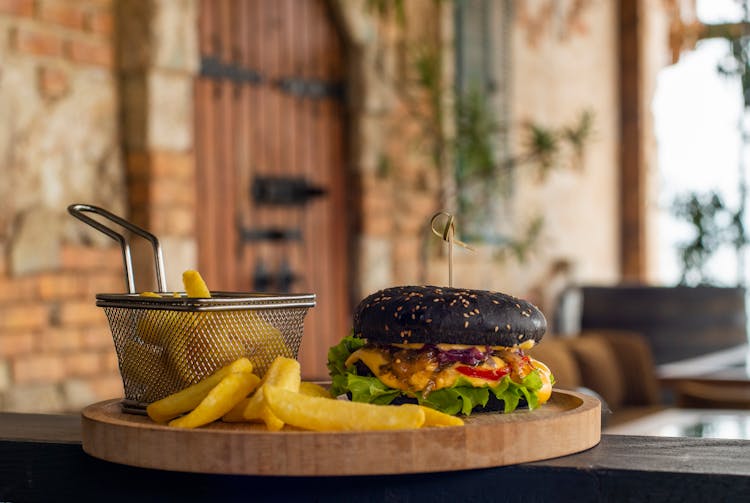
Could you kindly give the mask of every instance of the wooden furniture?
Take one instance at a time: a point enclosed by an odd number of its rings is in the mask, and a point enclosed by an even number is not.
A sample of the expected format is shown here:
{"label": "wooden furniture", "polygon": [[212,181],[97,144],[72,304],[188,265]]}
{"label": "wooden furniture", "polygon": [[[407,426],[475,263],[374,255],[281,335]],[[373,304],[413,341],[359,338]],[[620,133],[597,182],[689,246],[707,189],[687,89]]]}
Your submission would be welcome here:
{"label": "wooden furniture", "polygon": [[743,288],[703,287],[661,287],[645,285],[618,285],[614,286],[583,286],[565,295],[580,295],[580,331],[613,330],[625,330],[639,333],[644,336],[650,345],[654,360],[659,365],[695,357],[747,344],[747,319],[745,311],[745,292]]}
{"label": "wooden furniture", "polygon": [[595,501],[745,501],[750,491],[750,441],[738,441],[617,436],[603,435],[600,445],[581,453],[539,462],[488,469],[407,475],[339,477],[298,477],[210,475],[138,468],[102,461],[85,454],[81,446],[80,417],[25,414],[0,413],[0,501],[104,501],[111,503],[122,501],[154,502],[173,501],[256,501],[260,498],[272,498],[275,502],[294,501],[472,501],[476,502],[510,500],[573,502]]}
{"label": "wooden furniture", "polygon": [[726,409],[750,409],[750,382],[734,384],[696,380],[688,380],[675,385],[675,406],[685,408]]}
{"label": "wooden furniture", "polygon": [[672,393],[675,406],[683,408],[750,409],[750,369],[748,365],[750,353],[750,347],[745,344],[736,347],[691,359],[660,366],[657,369],[662,386]]}
{"label": "wooden furniture", "polygon": [[650,349],[645,338],[636,333],[617,331],[592,331],[573,337],[545,337],[538,346],[529,351],[530,355],[548,365],[556,380],[556,389],[588,389],[598,394],[604,402],[602,422],[605,426],[619,424],[663,409],[659,383]]}

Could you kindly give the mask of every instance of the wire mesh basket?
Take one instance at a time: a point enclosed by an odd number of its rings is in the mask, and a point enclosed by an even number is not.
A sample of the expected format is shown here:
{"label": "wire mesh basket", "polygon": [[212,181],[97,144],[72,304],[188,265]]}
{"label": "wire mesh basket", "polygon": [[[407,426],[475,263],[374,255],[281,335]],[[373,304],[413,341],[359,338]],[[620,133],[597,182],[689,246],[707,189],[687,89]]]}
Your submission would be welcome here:
{"label": "wire mesh basket", "polygon": [[[314,294],[267,294],[224,292],[212,292],[211,298],[189,298],[182,292],[167,292],[163,272],[164,268],[161,250],[156,236],[96,206],[77,204],[68,208],[72,215],[117,240],[121,245],[129,294],[96,294],[96,305],[103,308],[110,326],[124,388],[123,410],[141,413],[148,404],[200,381],[222,366],[243,356],[251,361],[257,374],[262,375],[276,356],[297,358],[302,338],[305,314],[316,303]],[[98,221],[86,216],[84,212],[95,213],[149,240],[153,246],[159,296],[145,296],[135,293],[130,248],[124,236]]]}

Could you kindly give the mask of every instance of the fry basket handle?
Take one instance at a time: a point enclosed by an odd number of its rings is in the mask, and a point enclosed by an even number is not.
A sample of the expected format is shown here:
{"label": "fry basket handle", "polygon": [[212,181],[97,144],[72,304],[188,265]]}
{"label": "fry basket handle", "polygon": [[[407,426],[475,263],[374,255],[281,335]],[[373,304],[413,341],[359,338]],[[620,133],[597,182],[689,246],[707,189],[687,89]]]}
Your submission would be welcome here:
{"label": "fry basket handle", "polygon": [[132,257],[129,243],[122,234],[85,214],[87,212],[96,214],[128,230],[150,242],[153,250],[159,292],[167,292],[164,271],[164,264],[162,250],[157,237],[151,233],[106,210],[96,206],[84,204],[71,204],[68,208],[69,213],[73,216],[117,241],[120,245],[123,257],[128,293],[136,293],[133,275]]}

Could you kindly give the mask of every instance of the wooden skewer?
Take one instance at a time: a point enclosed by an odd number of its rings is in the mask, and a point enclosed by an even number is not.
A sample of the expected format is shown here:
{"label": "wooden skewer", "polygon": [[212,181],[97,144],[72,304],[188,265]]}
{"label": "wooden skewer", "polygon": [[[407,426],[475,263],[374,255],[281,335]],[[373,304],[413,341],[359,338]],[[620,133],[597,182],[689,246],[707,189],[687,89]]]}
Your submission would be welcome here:
{"label": "wooden skewer", "polygon": [[[474,249],[462,241],[455,239],[455,219],[452,214],[444,211],[440,211],[432,216],[430,223],[432,232],[443,240],[448,242],[448,283],[449,287],[453,287],[453,245],[456,244],[469,250],[474,251]],[[448,217],[441,231],[436,228],[436,220],[442,216]]]}

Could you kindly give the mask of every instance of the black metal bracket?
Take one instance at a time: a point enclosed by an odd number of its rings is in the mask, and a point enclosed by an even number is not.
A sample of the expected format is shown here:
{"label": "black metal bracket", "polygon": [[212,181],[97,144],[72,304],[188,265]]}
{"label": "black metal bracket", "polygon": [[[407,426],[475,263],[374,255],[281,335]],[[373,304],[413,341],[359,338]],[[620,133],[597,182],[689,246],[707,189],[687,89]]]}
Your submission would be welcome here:
{"label": "black metal bracket", "polygon": [[265,79],[260,73],[252,69],[243,67],[232,63],[226,63],[214,56],[203,56],[201,62],[200,75],[214,79],[227,79],[236,83],[247,83],[255,85],[259,85],[263,83]]}
{"label": "black metal bracket", "polygon": [[260,85],[267,83],[285,93],[298,97],[314,99],[335,99],[340,100],[344,98],[345,87],[342,81],[328,81],[317,79],[307,79],[299,77],[282,77],[272,81],[258,71],[235,63],[222,61],[218,56],[201,56],[200,75],[211,79],[220,80],[225,79],[240,84]]}
{"label": "black metal bracket", "polygon": [[289,228],[291,229],[268,227],[270,228],[240,229],[240,238],[243,242],[266,241],[276,242],[289,241],[302,241],[302,233],[301,229]]}
{"label": "black metal bracket", "polygon": [[302,177],[293,177],[255,176],[251,189],[251,196],[256,204],[261,204],[285,206],[303,206],[311,200],[325,195],[327,192],[325,188],[314,185]]}
{"label": "black metal bracket", "polygon": [[340,82],[332,82],[315,79],[306,79],[298,77],[284,77],[273,82],[281,91],[295,96],[314,99],[324,99],[328,98],[335,99],[343,99],[344,95],[344,85]]}

